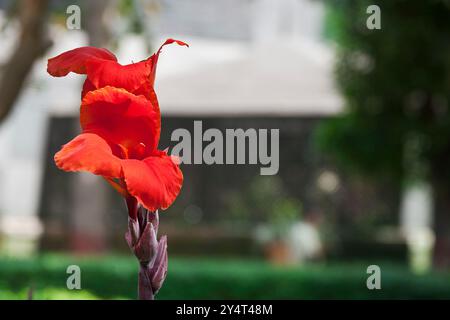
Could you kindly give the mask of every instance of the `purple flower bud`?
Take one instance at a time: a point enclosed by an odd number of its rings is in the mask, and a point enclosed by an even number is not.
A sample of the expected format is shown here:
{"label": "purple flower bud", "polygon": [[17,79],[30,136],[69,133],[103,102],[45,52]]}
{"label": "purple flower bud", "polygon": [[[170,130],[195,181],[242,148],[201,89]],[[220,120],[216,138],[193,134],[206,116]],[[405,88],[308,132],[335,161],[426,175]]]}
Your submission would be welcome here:
{"label": "purple flower bud", "polygon": [[134,251],[136,256],[142,264],[147,265],[153,261],[156,255],[157,251],[158,242],[157,240],[155,231],[151,223],[147,223],[143,232],[141,236],[138,241],[134,247]]}
{"label": "purple flower bud", "polygon": [[141,265],[139,272],[138,283],[139,299],[142,300],[153,300],[154,298],[154,291],[152,287],[151,281],[151,277],[149,268]]}
{"label": "purple flower bud", "polygon": [[142,230],[146,225],[148,221],[148,210],[143,207],[140,205],[138,210],[137,212],[137,216],[139,224],[141,226]]}
{"label": "purple flower bud", "polygon": [[166,278],[168,267],[167,240],[166,236],[161,237],[160,241],[157,240],[157,233],[159,225],[158,211],[152,212],[139,205],[136,211],[138,216],[135,218],[130,217],[128,223],[128,229],[125,235],[125,238],[129,246],[139,261],[140,266],[139,277],[139,295],[140,299],[152,300],[161,287]]}
{"label": "purple flower bud", "polygon": [[150,272],[152,276],[151,281],[153,292],[156,294],[161,287],[166,277],[168,268],[167,240],[167,236],[162,236],[158,244],[158,249],[154,263],[153,267],[152,267]]}
{"label": "purple flower bud", "polygon": [[152,223],[155,230],[156,234],[158,233],[159,222],[159,218],[158,211],[154,211],[156,212],[149,212],[148,219],[148,221]]}
{"label": "purple flower bud", "polygon": [[128,230],[125,236],[128,244],[130,247],[131,248],[135,246],[139,238],[140,230],[138,221],[134,219],[130,218],[128,220]]}

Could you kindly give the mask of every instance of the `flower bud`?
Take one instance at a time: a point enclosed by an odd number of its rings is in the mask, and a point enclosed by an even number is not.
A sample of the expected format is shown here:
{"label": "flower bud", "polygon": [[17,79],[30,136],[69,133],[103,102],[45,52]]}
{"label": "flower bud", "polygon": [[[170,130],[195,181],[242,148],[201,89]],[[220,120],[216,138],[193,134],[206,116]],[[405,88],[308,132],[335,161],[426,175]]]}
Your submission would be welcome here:
{"label": "flower bud", "polygon": [[134,251],[136,256],[139,260],[141,264],[146,265],[153,261],[156,255],[158,243],[153,225],[151,223],[147,223],[143,232],[141,236],[138,241],[134,247]]}
{"label": "flower bud", "polygon": [[152,275],[151,282],[154,294],[156,294],[161,287],[166,277],[168,268],[167,240],[167,236],[162,236],[158,244],[158,249],[154,263],[150,273]]}
{"label": "flower bud", "polygon": [[130,248],[133,248],[136,244],[139,238],[139,236],[140,230],[138,221],[134,219],[130,218],[128,220],[128,230],[125,235],[126,240]]}
{"label": "flower bud", "polygon": [[153,211],[155,212],[149,212],[148,217],[148,221],[152,223],[156,234],[158,233],[159,222],[159,218],[158,211]]}

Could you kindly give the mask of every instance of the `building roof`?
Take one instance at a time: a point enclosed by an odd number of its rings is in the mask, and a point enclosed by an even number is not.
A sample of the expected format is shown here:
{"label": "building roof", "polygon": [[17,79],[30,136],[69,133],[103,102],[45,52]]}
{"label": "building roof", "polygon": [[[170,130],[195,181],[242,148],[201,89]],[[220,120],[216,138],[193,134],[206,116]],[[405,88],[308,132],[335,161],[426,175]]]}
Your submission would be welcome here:
{"label": "building roof", "polygon": [[333,64],[333,56],[331,48],[307,39],[269,44],[257,44],[210,41],[197,39],[188,39],[191,47],[187,49],[171,48],[166,47],[159,60],[156,88],[163,115],[225,116],[244,115],[300,116],[309,115],[331,115],[342,111],[342,100],[334,87]]}

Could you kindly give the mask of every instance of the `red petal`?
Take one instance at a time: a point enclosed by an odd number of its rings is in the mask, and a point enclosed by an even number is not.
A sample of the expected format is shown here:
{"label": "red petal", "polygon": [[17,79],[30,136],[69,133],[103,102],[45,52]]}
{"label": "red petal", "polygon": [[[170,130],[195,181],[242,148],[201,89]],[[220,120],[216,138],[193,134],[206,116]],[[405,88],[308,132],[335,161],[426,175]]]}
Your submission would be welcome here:
{"label": "red petal", "polygon": [[124,197],[126,198],[128,195],[127,191],[126,190],[121,184],[120,182],[116,181],[112,178],[106,177],[104,177],[105,181],[109,184],[119,193]]}
{"label": "red petal", "polygon": [[152,60],[152,66],[150,83],[153,88],[154,84],[156,72],[157,63],[158,59],[163,47],[166,45],[170,44],[175,43],[181,46],[185,46],[189,47],[190,46],[186,43],[182,41],[174,39],[169,38],[161,45],[156,54],[152,55],[152,57],[148,58]]}
{"label": "red petal", "polygon": [[107,86],[101,89],[89,92],[85,96],[82,101],[80,116],[80,122],[84,132],[90,132],[95,133],[101,136],[111,145],[119,145],[131,154],[122,156],[125,158],[142,158],[151,153],[156,149],[159,139],[160,117],[153,109],[150,102],[142,96],[137,96],[122,89]]}
{"label": "red petal", "polygon": [[101,176],[116,178],[121,176],[121,170],[120,159],[114,156],[108,143],[96,134],[88,133],[84,133],[79,135],[63,146],[61,150],[55,154],[54,159],[57,166],[61,169],[67,171],[87,171]]}
{"label": "red petal", "polygon": [[93,60],[96,61],[117,61],[116,56],[106,49],[86,46],[74,49],[63,53],[59,55],[48,60],[47,71],[50,75],[57,77],[65,76],[70,72],[74,72],[80,74],[86,74],[86,63]]}
{"label": "red petal", "polygon": [[172,157],[163,152],[158,152],[157,155],[148,157],[142,161],[136,160],[123,160],[122,165],[123,173],[128,192],[135,197],[143,206],[149,210],[154,211],[158,209],[166,209],[171,205],[181,190],[183,179],[182,173],[177,164],[173,161]]}
{"label": "red petal", "polygon": [[[150,84],[150,77],[151,67],[147,67],[148,63],[145,61],[130,65],[134,67],[122,66],[115,62],[107,63],[90,63],[88,69],[88,73],[90,76],[85,80],[82,91],[82,99],[88,92],[110,85],[114,87],[122,88],[136,95],[142,95],[149,100],[159,119],[160,117],[160,112],[159,105],[156,94],[153,87]],[[157,126],[157,136],[160,137],[160,122]],[[131,76],[127,76],[127,73],[131,73]],[[133,73],[133,68],[137,72]]]}
{"label": "red petal", "polygon": [[86,94],[91,91],[93,91],[97,89],[87,77],[83,85],[82,89],[81,98],[83,99]]}
{"label": "red petal", "polygon": [[88,76],[88,80],[92,83],[94,87],[98,89],[108,85],[115,87],[122,88],[137,95],[143,95],[148,99],[152,101],[156,109],[154,98],[151,93],[154,83],[156,70],[156,66],[159,55],[163,46],[173,43],[188,46],[187,44],[181,41],[172,39],[167,39],[164,44],[160,47],[158,51],[149,58],[145,60],[127,65],[122,65],[114,61],[95,60],[91,60],[87,63],[86,68]]}
{"label": "red petal", "polygon": [[107,86],[111,86],[124,89],[134,94],[138,95],[142,94],[148,98],[148,92],[150,88],[149,78],[150,76],[152,62],[148,59],[143,61],[127,65],[122,65],[114,61],[91,60],[87,63],[86,67],[88,79],[93,85],[97,89]]}

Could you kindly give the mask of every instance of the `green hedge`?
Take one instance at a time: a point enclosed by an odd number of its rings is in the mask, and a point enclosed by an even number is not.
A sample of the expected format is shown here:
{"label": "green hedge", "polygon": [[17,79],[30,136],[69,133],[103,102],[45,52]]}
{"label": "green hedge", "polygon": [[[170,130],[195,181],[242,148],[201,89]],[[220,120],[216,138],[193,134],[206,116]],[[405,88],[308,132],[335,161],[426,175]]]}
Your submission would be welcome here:
{"label": "green hedge", "polygon": [[[382,263],[378,263],[382,271],[381,290],[367,290],[366,285],[368,263],[337,264],[317,264],[299,267],[276,267],[257,261],[222,260],[218,259],[172,258],[169,262],[169,274],[165,284],[158,296],[159,299],[334,299],[363,299],[450,298],[450,274],[436,273],[423,276],[414,276],[402,266]],[[30,286],[34,287],[34,299],[134,299],[136,294],[136,276],[137,266],[132,257],[74,257],[59,255],[45,255],[35,259],[17,260],[0,258],[0,299],[25,299]],[[81,271],[81,291],[66,289],[66,267],[72,264],[80,265]]]}

